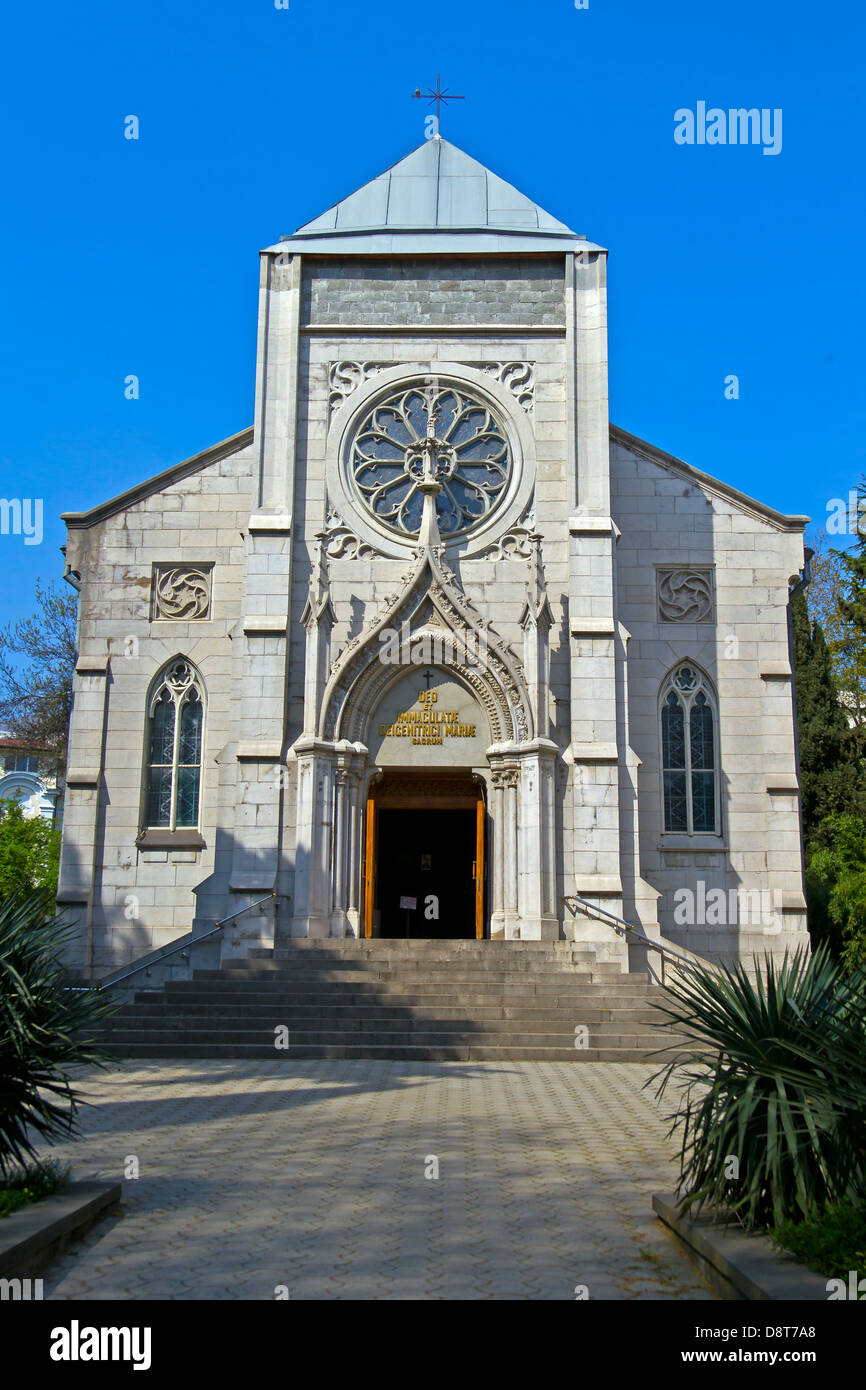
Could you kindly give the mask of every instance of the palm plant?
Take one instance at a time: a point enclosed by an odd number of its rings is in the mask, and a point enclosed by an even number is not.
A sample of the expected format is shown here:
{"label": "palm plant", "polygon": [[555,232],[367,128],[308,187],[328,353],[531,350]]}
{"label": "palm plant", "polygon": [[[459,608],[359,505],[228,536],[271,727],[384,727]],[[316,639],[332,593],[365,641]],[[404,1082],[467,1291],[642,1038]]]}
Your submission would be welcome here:
{"label": "palm plant", "polygon": [[673,1081],[682,1085],[677,1111],[670,1117],[669,1137],[681,1129],[680,1178],[677,1191],[682,1210],[710,1208],[735,1214],[748,1228],[810,1217],[833,1201],[866,1201],[866,974],[846,971],[823,947],[812,956],[802,950],[778,963],[769,957],[756,964],[753,978],[741,962],[715,971],[693,966],[684,968],[657,1007],[687,1043],[686,1051],[668,1062],[648,1083],[658,1082],[657,1095],[661,1097]]}
{"label": "palm plant", "polygon": [[69,990],[61,956],[75,929],[46,912],[46,895],[39,891],[13,895],[0,902],[0,1174],[7,1176],[16,1166],[36,1157],[36,1141],[50,1142],[78,1132],[78,1101],[67,1069],[74,1064],[103,1064],[109,1057],[94,1041],[102,1024],[115,1005],[98,992]]}

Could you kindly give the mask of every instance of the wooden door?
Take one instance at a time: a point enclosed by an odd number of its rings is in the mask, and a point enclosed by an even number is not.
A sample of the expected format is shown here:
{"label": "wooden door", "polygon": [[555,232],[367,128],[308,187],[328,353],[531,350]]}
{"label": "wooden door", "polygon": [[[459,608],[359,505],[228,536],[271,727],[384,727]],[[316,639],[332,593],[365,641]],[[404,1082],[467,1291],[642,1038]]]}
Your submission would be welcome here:
{"label": "wooden door", "polygon": [[479,788],[479,792],[476,808],[476,847],[475,870],[475,934],[477,939],[483,939],[484,930],[485,837],[485,804]]}

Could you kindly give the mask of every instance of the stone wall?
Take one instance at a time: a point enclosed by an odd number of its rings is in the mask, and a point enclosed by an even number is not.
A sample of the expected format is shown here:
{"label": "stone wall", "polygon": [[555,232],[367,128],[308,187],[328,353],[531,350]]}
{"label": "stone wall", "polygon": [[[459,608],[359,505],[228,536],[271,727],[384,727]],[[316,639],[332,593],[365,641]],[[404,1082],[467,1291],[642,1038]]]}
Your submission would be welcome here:
{"label": "stone wall", "polygon": [[[614,442],[611,451],[612,511],[621,534],[616,553],[618,622],[627,630],[627,739],[637,759],[639,858],[633,873],[654,891],[644,895],[644,909],[652,914],[652,898],[658,893],[658,917],[665,935],[699,953],[775,952],[805,940],[792,685],[788,638],[788,583],[803,567],[803,535],[667,469],[640,452]],[[721,834],[688,837],[664,834],[660,761],[659,691],[668,671],[687,658],[708,676],[717,693],[721,760]],[[699,604],[674,622],[664,617],[667,605],[659,603],[659,574],[669,569],[699,575],[698,592],[712,591],[708,616]],[[685,887],[699,897],[719,888],[725,891],[725,908],[709,906],[708,921],[676,924],[674,894]],[[756,899],[749,900],[750,920],[743,921],[741,891],[765,893],[759,912]]]}
{"label": "stone wall", "polygon": [[[92,967],[98,976],[189,931],[196,911],[195,890],[213,869],[221,800],[234,796],[221,757],[229,741],[232,718],[231,634],[239,619],[251,501],[253,453],[247,446],[86,528],[70,528],[67,559],[81,577],[78,665],[71,730],[67,808],[59,893],[60,905],[83,926],[78,969],[85,965],[87,899],[92,881]],[[154,677],[178,653],[188,657],[200,671],[206,690],[202,795],[204,849],[139,850],[135,843],[142,825],[143,770],[147,695]],[[207,618],[189,621],[154,618],[152,573],[156,564],[212,567],[212,596]]]}
{"label": "stone wall", "polygon": [[304,278],[302,322],[314,324],[521,324],[563,325],[564,321],[563,258],[528,260],[504,256],[483,261],[425,256],[402,258],[394,262],[348,260],[344,263],[310,260]]}

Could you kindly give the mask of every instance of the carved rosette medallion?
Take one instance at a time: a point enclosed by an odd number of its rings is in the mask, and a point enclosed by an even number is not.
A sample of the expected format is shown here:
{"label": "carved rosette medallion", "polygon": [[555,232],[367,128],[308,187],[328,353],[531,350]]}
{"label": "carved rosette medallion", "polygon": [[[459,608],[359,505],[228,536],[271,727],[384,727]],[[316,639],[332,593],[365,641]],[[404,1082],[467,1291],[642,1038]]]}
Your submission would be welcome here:
{"label": "carved rosette medallion", "polygon": [[207,619],[210,614],[212,591],[212,566],[166,565],[158,564],[154,566],[152,615],[154,620],[194,621]]}
{"label": "carved rosette medallion", "polygon": [[675,569],[661,569],[657,571],[657,590],[659,619],[663,621],[681,623],[708,623],[713,621],[713,588],[711,570]]}

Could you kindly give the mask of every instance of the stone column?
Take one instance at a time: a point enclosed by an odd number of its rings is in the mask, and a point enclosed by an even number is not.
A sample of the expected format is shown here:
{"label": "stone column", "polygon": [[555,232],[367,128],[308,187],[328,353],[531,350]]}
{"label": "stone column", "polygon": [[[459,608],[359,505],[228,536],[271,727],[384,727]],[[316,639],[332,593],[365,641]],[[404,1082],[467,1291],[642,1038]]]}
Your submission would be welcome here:
{"label": "stone column", "polygon": [[[618,533],[609,517],[572,517],[571,523],[569,618],[571,642],[571,741],[573,816],[573,857],[566,874],[566,891],[594,901],[618,916],[622,913],[619,792],[620,736],[622,729],[616,714],[623,692],[617,688],[616,632],[613,547]],[[609,930],[587,919],[575,922],[575,940],[608,941]]]}
{"label": "stone column", "polygon": [[507,766],[502,773],[504,790],[503,797],[503,843],[502,848],[504,871],[504,926],[506,939],[518,939],[520,935],[519,892],[519,879],[518,794],[520,774],[518,766]]}
{"label": "stone column", "polygon": [[497,770],[491,773],[491,800],[492,874],[491,919],[490,932],[492,938],[504,935],[505,918],[504,901],[504,823],[505,813],[504,804],[505,794],[503,773]]}
{"label": "stone column", "polygon": [[325,937],[330,935],[332,894],[331,879],[332,828],[334,820],[336,759],[334,745],[303,738],[296,743],[293,750],[298,764],[297,793],[297,829],[295,859],[295,891],[291,935],[295,937]]}
{"label": "stone column", "polygon": [[556,840],[554,778],[557,747],[550,740],[538,739],[520,750],[519,859],[519,886],[520,939],[559,939],[559,922],[555,898],[555,844]]}
{"label": "stone column", "polygon": [[[573,814],[572,857],[565,876],[566,891],[594,900],[617,915],[622,913],[622,896],[619,835],[619,766],[621,754],[617,741],[616,622],[614,547],[619,534],[610,514],[610,460],[607,353],[606,253],[597,248],[577,252],[570,275],[568,337],[574,344],[577,443],[575,505],[570,521],[569,614],[571,645],[571,742]],[[610,930],[585,919],[575,921],[575,939],[608,942]]]}
{"label": "stone column", "polygon": [[546,592],[541,557],[541,537],[534,534],[531,538],[532,548],[527,586],[527,595],[520,621],[524,632],[524,667],[537,736],[542,739],[548,738],[549,728],[549,632],[554,620]]}
{"label": "stone column", "polygon": [[748,951],[782,953],[809,944],[805,899],[803,888],[798,766],[795,739],[795,711],[793,681],[789,662],[765,660],[761,664],[763,750],[766,792],[765,830],[766,866],[759,922],[740,923],[738,946],[740,953]]}
{"label": "stone column", "polygon": [[334,839],[331,872],[331,901],[330,932],[332,936],[358,936],[360,931],[360,874],[362,813],[360,793],[361,776],[366,759],[366,750],[363,745],[343,742],[336,744]]}
{"label": "stone column", "polygon": [[308,598],[300,619],[306,631],[304,686],[304,732],[311,737],[315,736],[330,669],[331,636],[335,615],[330,596],[329,572],[321,536],[317,546],[310,577]]}

